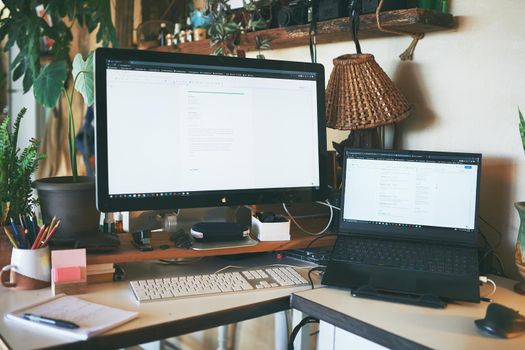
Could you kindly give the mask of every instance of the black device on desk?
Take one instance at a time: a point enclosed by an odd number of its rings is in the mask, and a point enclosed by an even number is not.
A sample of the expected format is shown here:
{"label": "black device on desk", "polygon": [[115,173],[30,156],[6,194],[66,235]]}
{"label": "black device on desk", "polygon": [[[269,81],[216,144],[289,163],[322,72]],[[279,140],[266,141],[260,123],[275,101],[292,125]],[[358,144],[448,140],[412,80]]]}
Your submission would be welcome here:
{"label": "black device on desk", "polygon": [[485,317],[483,319],[479,319],[475,321],[476,326],[488,335],[490,335],[502,338],[510,338],[525,334],[525,316],[520,314],[519,312],[497,303],[490,303],[487,308]]}
{"label": "black device on desk", "polygon": [[267,203],[311,202],[325,199],[327,195],[327,175],[325,171],[327,162],[324,96],[324,68],[321,64],[144,51],[100,48],[95,53],[96,170],[97,206],[103,212],[214,207],[227,207]]}
{"label": "black device on desk", "polygon": [[479,284],[477,250],[479,185],[481,164],[481,154],[473,154],[444,152],[400,151],[345,149],[344,154],[340,228],[341,233],[336,242],[322,282],[324,284],[351,288],[354,295],[398,301],[436,307],[444,307],[446,300],[462,300],[479,303]]}

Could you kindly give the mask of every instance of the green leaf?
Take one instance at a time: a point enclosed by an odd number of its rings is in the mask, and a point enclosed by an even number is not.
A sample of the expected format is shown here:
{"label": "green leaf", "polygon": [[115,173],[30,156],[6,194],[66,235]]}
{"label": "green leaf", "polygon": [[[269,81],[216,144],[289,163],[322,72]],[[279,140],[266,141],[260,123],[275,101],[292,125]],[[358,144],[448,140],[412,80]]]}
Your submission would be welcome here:
{"label": "green leaf", "polygon": [[94,90],[93,67],[93,51],[88,54],[88,56],[85,62],[79,52],[74,58],[73,63],[73,68],[72,72],[75,80],[75,89],[81,93],[84,99],[85,103],[89,106],[93,105],[94,99]]}
{"label": "green leaf", "polygon": [[67,65],[66,61],[60,60],[44,66],[40,73],[34,82],[34,93],[36,100],[45,106],[51,108],[55,106],[60,95],[67,76]]}
{"label": "green leaf", "polygon": [[33,83],[33,71],[29,68],[31,67],[27,67],[25,73],[24,72],[23,85],[23,92],[26,93],[30,90]]}
{"label": "green leaf", "polygon": [[13,71],[12,76],[13,81],[17,81],[23,74],[25,72],[26,68],[25,60],[22,60],[16,67]]}
{"label": "green leaf", "polygon": [[225,55],[224,54],[224,48],[221,46],[217,47],[213,52],[212,55],[221,56]]}
{"label": "green leaf", "polygon": [[522,113],[520,109],[518,107],[519,119],[519,130],[522,142],[522,145],[525,152],[525,120]]}

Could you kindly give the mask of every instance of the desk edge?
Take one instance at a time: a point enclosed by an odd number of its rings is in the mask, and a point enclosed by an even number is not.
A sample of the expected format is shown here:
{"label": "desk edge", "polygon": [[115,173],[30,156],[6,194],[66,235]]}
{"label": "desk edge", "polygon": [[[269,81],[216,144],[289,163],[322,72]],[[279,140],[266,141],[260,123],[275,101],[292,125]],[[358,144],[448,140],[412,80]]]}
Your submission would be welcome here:
{"label": "desk edge", "polygon": [[291,307],[321,320],[329,323],[337,327],[391,349],[410,350],[425,350],[430,348],[372,325],[350,316],[312,301],[294,293],[291,297]]}

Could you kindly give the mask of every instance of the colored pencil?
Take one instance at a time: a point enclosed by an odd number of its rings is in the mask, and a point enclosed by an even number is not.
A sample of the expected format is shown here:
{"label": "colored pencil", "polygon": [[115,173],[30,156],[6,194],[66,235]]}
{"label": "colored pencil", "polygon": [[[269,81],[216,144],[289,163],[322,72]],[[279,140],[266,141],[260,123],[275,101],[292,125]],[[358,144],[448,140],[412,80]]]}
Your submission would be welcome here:
{"label": "colored pencil", "polygon": [[55,225],[49,232],[44,242],[43,242],[41,247],[44,247],[48,242],[52,236],[53,236],[57,229],[60,223],[60,220],[58,220]]}
{"label": "colored pencil", "polygon": [[42,225],[32,246],[31,249],[36,249],[40,243],[38,242],[41,242],[44,231],[45,233],[46,225]]}
{"label": "colored pencil", "polygon": [[15,223],[14,224],[14,220],[11,218],[10,217],[10,222],[12,226],[13,230],[17,240],[19,243],[19,247],[21,248],[25,248],[25,246],[20,233],[19,233]]}
{"label": "colored pencil", "polygon": [[9,232],[5,226],[3,228],[5,233],[12,244],[15,248],[19,248],[18,244],[16,242]]}

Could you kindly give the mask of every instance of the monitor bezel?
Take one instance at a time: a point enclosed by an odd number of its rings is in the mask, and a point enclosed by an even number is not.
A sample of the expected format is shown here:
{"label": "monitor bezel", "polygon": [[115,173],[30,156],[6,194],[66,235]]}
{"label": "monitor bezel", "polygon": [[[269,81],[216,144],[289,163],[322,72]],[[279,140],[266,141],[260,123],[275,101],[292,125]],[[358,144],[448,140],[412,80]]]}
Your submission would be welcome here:
{"label": "monitor bezel", "polygon": [[[478,213],[479,213],[481,166],[482,154],[476,153],[411,150],[383,150],[348,148],[344,150],[343,165],[343,181],[340,200],[341,206],[341,214],[339,218],[339,230],[341,234],[353,234],[390,239],[400,239],[434,241],[437,243],[452,244],[456,244],[470,246],[477,246],[479,227]],[[407,159],[432,160],[450,160],[471,159],[477,161],[477,175],[474,229],[467,231],[461,231],[450,228],[427,226],[419,228],[413,227],[401,227],[390,225],[375,224],[363,222],[353,222],[345,221],[343,215],[343,210],[345,203],[345,187],[344,185],[348,155],[359,156],[376,157],[380,159],[382,157],[395,157]]]}
{"label": "monitor bezel", "polygon": [[[298,62],[202,55],[123,49],[99,48],[95,51],[94,59],[95,113],[96,195],[97,209],[103,212],[146,210],[156,210],[260,204],[312,202],[326,199],[328,194],[327,153],[325,111],[325,86],[324,67],[320,64]],[[300,71],[316,73],[317,99],[318,116],[317,121],[318,132],[319,186],[315,187],[212,191],[190,196],[183,196],[115,198],[109,195],[108,171],[108,152],[107,115],[106,64],[107,60],[126,60],[203,65],[213,65],[221,67],[254,68]],[[128,155],[131,162],[133,155]]]}

